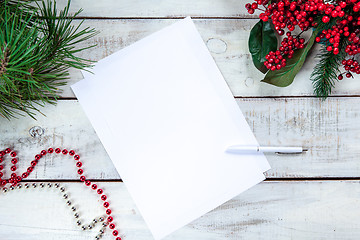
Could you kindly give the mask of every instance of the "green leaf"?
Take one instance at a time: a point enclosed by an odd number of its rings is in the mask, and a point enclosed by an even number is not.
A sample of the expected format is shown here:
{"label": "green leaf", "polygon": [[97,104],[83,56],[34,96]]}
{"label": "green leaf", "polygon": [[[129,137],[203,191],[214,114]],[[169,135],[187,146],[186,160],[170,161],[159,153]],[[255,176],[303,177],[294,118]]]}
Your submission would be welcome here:
{"label": "green leaf", "polygon": [[276,51],[278,42],[274,31],[269,22],[263,22],[261,19],[252,29],[250,33],[248,45],[249,46],[249,50],[251,54],[253,62],[256,68],[263,73],[265,73],[269,70],[263,65],[266,60],[265,56],[271,51]]}
{"label": "green leaf", "polygon": [[265,77],[262,81],[279,87],[285,87],[290,85],[293,81],[297,73],[299,72],[303,65],[307,55],[309,51],[313,45],[316,37],[319,30],[314,30],[311,37],[305,47],[306,48],[296,50],[293,56],[293,58],[289,59],[287,59],[287,65],[279,70],[271,71],[268,72]]}

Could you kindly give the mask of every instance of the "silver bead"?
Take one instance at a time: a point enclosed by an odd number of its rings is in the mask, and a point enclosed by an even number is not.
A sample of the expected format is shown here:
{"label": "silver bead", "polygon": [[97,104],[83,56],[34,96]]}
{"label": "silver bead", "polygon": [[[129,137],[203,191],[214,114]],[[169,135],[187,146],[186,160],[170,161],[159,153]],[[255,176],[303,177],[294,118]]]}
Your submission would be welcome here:
{"label": "silver bead", "polygon": [[94,227],[92,225],[88,225],[88,229],[92,229]]}
{"label": "silver bead", "polygon": [[63,196],[64,199],[67,199],[68,197],[67,193],[66,195],[65,193]]}
{"label": "silver bead", "polygon": [[58,183],[56,183],[54,184],[55,188],[59,188],[60,186],[60,184]]}
{"label": "silver bead", "polygon": [[27,190],[30,186],[27,182],[24,186]]}
{"label": "silver bead", "polygon": [[17,187],[19,189],[23,188],[22,187],[22,184],[18,184]]}
{"label": "silver bead", "polygon": [[99,219],[100,222],[103,222],[104,220],[103,216],[102,218],[101,216]]}
{"label": "silver bead", "polygon": [[103,224],[102,224],[105,228],[108,224],[105,222],[103,222]]}
{"label": "silver bead", "polygon": [[71,205],[71,201],[68,200],[66,203],[69,207]]}
{"label": "silver bead", "polygon": [[63,188],[62,186],[60,189],[61,192],[64,192],[65,190],[64,186]]}
{"label": "silver bead", "polygon": [[77,222],[78,227],[79,226],[81,225],[81,221],[79,219]]}
{"label": "silver bead", "polygon": [[87,229],[85,225],[83,227],[82,225],[82,230],[86,230]]}
{"label": "silver bead", "polygon": [[33,188],[36,188],[37,186],[36,182],[35,184],[34,182],[32,185]]}
{"label": "silver bead", "polygon": [[79,218],[79,214],[76,212],[74,215],[75,218]]}
{"label": "silver bead", "polygon": [[96,236],[95,239],[98,240],[101,238],[98,236]]}
{"label": "silver bead", "polygon": [[3,188],[3,192],[6,193],[8,192],[8,189],[7,188]]}
{"label": "silver bead", "polygon": [[50,188],[52,187],[52,183],[48,183],[47,185],[49,189]]}
{"label": "silver bead", "polygon": [[96,224],[98,222],[97,219],[93,219],[93,223]]}
{"label": "silver bead", "polygon": [[10,190],[14,190],[16,188],[14,186],[10,186],[9,188]]}
{"label": "silver bead", "polygon": [[73,206],[71,209],[72,211],[76,211],[76,207]]}
{"label": "silver bead", "polygon": [[44,189],[45,185],[44,183],[40,183],[39,185],[42,189],[43,187]]}
{"label": "silver bead", "polygon": [[99,232],[102,234],[104,233],[106,228],[102,228],[102,230],[101,228]]}

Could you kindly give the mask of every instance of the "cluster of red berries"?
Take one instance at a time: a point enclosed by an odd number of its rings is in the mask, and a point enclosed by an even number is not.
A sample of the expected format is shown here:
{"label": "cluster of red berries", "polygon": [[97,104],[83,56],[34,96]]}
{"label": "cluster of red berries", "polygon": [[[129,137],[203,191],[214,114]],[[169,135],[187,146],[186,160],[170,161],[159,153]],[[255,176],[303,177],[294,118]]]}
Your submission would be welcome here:
{"label": "cluster of red berries", "polygon": [[[246,4],[245,6],[249,14],[253,14],[257,10],[264,11],[258,16],[263,22],[272,21],[275,29],[279,35],[283,35],[288,30],[277,51],[269,53],[266,57],[267,61],[263,64],[270,70],[278,70],[286,66],[286,60],[292,58],[295,49],[300,49],[305,47],[305,40],[298,35],[291,35],[297,25],[303,32],[308,30],[312,27],[317,27],[319,23],[314,20],[317,19],[324,23],[333,23],[331,27],[322,31],[314,41],[320,42],[326,45],[326,50],[336,55],[340,53],[342,47],[341,43],[345,38],[348,43],[345,47],[345,52],[350,56],[360,54],[360,12],[360,0],[338,0],[333,2],[329,2],[322,0],[280,0],[268,2],[270,0],[255,0],[255,2]],[[354,59],[343,59],[342,64],[346,71],[338,76],[339,80],[343,79],[343,75],[349,78],[353,76],[353,73],[360,74],[360,67],[358,62]]]}
{"label": "cluster of red berries", "polygon": [[[314,40],[317,42],[323,42],[327,45],[326,50],[331,52],[336,55],[340,51],[339,47],[341,39],[347,39],[348,43],[345,48],[345,52],[350,56],[357,55],[360,51],[360,40],[359,36],[360,32],[359,25],[360,27],[360,16],[345,14],[342,19],[337,19],[335,23],[331,28],[332,29],[323,30],[321,34]],[[343,74],[348,78],[353,77],[353,73],[360,74],[360,67],[358,64],[358,62],[353,59],[343,59],[342,64],[346,72],[341,74],[338,77],[339,81],[343,79]],[[356,7],[359,5],[360,7],[360,0],[358,4],[352,0],[345,2],[340,2],[339,5],[343,8],[352,4],[354,4],[352,8],[354,12],[358,12],[360,10]],[[330,17],[336,16],[335,14]],[[322,20],[324,22],[324,16]]]}
{"label": "cluster of red berries", "polygon": [[[274,26],[279,35],[284,35],[286,27],[290,31],[294,31],[297,25],[301,30],[305,31],[318,25],[314,22],[314,18],[317,13],[312,6],[316,3],[321,1],[317,0],[310,0],[306,2],[301,0],[294,1],[286,0],[282,0],[278,2],[273,2],[270,4],[268,4],[268,0],[256,0],[256,2],[251,4],[249,3],[244,6],[247,8],[249,14],[253,14],[256,8],[257,9],[264,12],[260,14],[259,18],[265,22],[271,19]],[[264,9],[259,8],[259,5],[263,5]]]}
{"label": "cluster of red berries", "polygon": [[[345,70],[347,71],[345,75],[348,78],[353,77],[352,73],[351,72],[358,74],[360,74],[360,65],[358,61],[353,59],[347,59],[349,60],[344,60],[342,61],[342,65],[343,65]],[[343,74],[345,73],[343,73],[338,76],[339,81],[343,79]]]}
{"label": "cluster of red berries", "polygon": [[304,38],[300,38],[300,36],[291,35],[291,32],[287,32],[286,35],[287,37],[283,38],[281,45],[277,51],[274,52],[272,51],[264,57],[268,60],[264,62],[265,67],[266,65],[267,69],[269,69],[273,71],[278,70],[286,66],[286,60],[285,56],[287,59],[291,59],[293,57],[294,51],[295,50],[304,48],[305,46],[304,44],[305,40]]}
{"label": "cluster of red berries", "polygon": [[343,34],[343,30],[338,28],[335,26],[334,25],[331,29],[323,30],[319,36],[315,39],[316,42],[320,42],[322,39],[326,39],[327,45],[326,50],[330,52],[332,51],[335,55],[339,54],[339,47],[341,38],[341,34]]}

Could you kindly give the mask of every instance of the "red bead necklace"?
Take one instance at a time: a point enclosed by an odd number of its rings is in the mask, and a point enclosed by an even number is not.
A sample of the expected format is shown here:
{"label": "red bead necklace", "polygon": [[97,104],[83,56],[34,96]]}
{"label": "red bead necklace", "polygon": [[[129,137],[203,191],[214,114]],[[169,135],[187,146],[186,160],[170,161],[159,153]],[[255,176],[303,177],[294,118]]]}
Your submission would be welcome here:
{"label": "red bead necklace", "polygon": [[[111,215],[112,211],[109,207],[110,205],[104,192],[103,189],[99,188],[96,184],[91,183],[91,181],[86,179],[84,175],[84,170],[80,167],[84,166],[80,160],[80,156],[76,154],[74,150],[69,151],[66,149],[61,150],[60,148],[49,148],[47,151],[43,149],[40,153],[35,155],[35,159],[31,162],[31,166],[29,166],[25,172],[20,175],[22,176],[16,174],[15,172],[17,169],[16,165],[18,161],[16,157],[17,153],[8,148],[0,152],[0,186],[4,187],[2,191],[7,192],[6,184],[10,184],[12,189],[18,185],[21,181],[29,176],[36,166],[41,158],[47,154],[51,154],[55,152],[57,154],[69,155],[73,157],[75,161],[78,175],[80,175],[80,181],[84,182],[85,186],[91,187],[100,197],[103,202],[103,206],[106,210],[105,211],[106,215],[108,216],[104,224],[105,228],[107,226],[112,230],[112,234],[117,238],[114,240],[122,240],[118,236],[119,232],[114,228],[116,227],[113,221],[114,219]],[[12,159],[10,160],[13,165],[9,168],[12,171],[10,179],[3,179],[4,175],[3,171],[4,167],[2,163],[6,154],[9,154]]]}

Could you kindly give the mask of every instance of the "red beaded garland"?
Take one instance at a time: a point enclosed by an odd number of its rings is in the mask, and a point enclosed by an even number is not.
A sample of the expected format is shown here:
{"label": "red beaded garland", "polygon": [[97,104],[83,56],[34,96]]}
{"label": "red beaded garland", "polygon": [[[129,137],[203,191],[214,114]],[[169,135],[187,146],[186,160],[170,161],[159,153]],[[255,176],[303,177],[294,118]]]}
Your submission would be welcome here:
{"label": "red beaded garland", "polygon": [[[61,150],[60,148],[48,148],[47,150],[43,150],[38,154],[35,155],[35,160],[31,161],[30,165],[25,172],[18,176],[15,172],[17,169],[16,164],[18,163],[18,159],[16,158],[17,154],[16,152],[11,150],[10,148],[6,148],[6,149],[0,152],[0,163],[2,163],[4,159],[3,157],[8,154],[12,157],[11,162],[13,164],[9,169],[14,172],[10,174],[12,176],[8,179],[1,179],[5,174],[1,171],[4,169],[4,165],[0,165],[0,185],[2,185],[4,189],[8,189],[3,186],[9,183],[13,186],[17,185],[20,181],[28,177],[30,173],[34,170],[34,168],[38,163],[40,159],[48,153],[50,154],[54,152],[57,153],[63,153],[64,155],[68,154],[75,157],[73,158],[77,161],[80,159],[80,155],[76,155],[74,150],[67,151],[66,149]],[[84,182],[86,186],[89,186],[98,193],[103,201],[106,201],[107,196],[103,194],[104,191],[95,184],[91,184],[91,181],[87,180],[83,173],[84,173],[82,169],[78,169],[77,172],[80,176],[80,180]],[[103,205],[106,209],[106,213],[108,216],[107,220],[109,223],[113,221],[113,217],[111,215],[112,211],[108,208],[110,204],[108,202],[104,202]],[[120,233],[114,228],[116,227],[114,223],[112,223],[107,226],[111,229],[114,229],[112,233],[115,237]],[[80,162],[76,162],[76,167],[81,167],[83,164]],[[122,240],[119,236],[114,240]]]}

